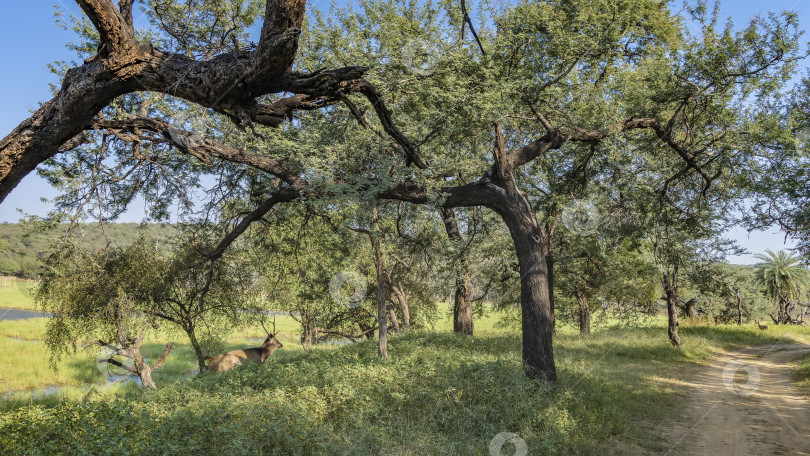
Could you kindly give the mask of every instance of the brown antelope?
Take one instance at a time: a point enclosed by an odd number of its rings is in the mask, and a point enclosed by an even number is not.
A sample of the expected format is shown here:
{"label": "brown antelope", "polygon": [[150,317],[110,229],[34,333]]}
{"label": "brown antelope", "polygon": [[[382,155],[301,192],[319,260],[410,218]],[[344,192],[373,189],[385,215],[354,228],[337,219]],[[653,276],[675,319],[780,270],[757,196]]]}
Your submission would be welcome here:
{"label": "brown antelope", "polygon": [[766,330],[768,329],[768,325],[766,325],[760,324],[759,320],[755,320],[755,322],[760,330]]}
{"label": "brown antelope", "polygon": [[209,361],[208,370],[215,372],[221,372],[240,366],[245,360],[249,360],[261,364],[265,362],[267,358],[271,357],[276,349],[284,347],[283,345],[275,336],[275,322],[273,323],[274,333],[267,331],[262,321],[262,325],[268,335],[264,342],[260,347],[248,348],[241,350],[234,350],[226,353],[204,358]]}

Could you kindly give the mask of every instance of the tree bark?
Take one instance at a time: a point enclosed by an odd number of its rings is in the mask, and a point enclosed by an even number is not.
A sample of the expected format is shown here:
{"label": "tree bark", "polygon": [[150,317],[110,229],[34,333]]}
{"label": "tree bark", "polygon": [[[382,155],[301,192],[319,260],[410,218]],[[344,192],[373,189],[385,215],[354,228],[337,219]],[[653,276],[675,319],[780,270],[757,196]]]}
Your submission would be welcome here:
{"label": "tree bark", "polygon": [[402,314],[403,319],[402,324],[403,329],[406,330],[410,329],[410,312],[409,308],[408,297],[404,290],[402,289],[401,285],[397,283],[398,284],[391,284],[391,291]]}
{"label": "tree bark", "polygon": [[671,342],[674,346],[681,346],[681,341],[678,335],[677,303],[678,299],[678,276],[679,268],[677,263],[672,266],[672,270],[664,273],[662,281],[666,296],[666,301],[668,321],[668,335]]}
{"label": "tree bark", "polygon": [[[122,348],[115,347],[102,341],[98,341],[100,345],[109,347],[114,349],[115,351],[106,362],[125,369],[133,373],[138,376],[143,387],[153,389],[157,388],[152,378],[152,373],[158,369],[165,361],[168,355],[174,349],[174,342],[167,344],[160,358],[151,366],[148,365],[140,353],[142,339],[142,335],[133,342],[128,341],[124,338],[118,337],[118,341]],[[130,358],[133,362],[133,366],[127,366],[113,358],[116,354]]]}
{"label": "tree bark", "polygon": [[578,302],[579,308],[579,328],[581,334],[589,334],[591,330],[590,308],[588,299],[582,291],[577,287],[575,293]]}
{"label": "tree bark", "polygon": [[207,371],[207,367],[205,363],[205,358],[198,340],[196,337],[196,333],[194,327],[193,326],[189,327],[183,327],[183,328],[187,335],[197,358],[199,368],[199,372],[202,373]]}
{"label": "tree bark", "polygon": [[502,191],[499,205],[495,209],[501,216],[509,229],[518,258],[521,281],[521,298],[523,346],[522,355],[525,374],[531,378],[545,379],[550,382],[556,382],[556,368],[552,349],[553,327],[548,286],[547,265],[544,252],[547,247],[543,244],[535,215],[525,195],[515,189]]}
{"label": "tree bark", "polygon": [[313,330],[308,310],[301,310],[300,313],[301,317],[302,333],[301,339],[302,347],[306,350],[311,349],[312,345],[313,334]]}
{"label": "tree bark", "polygon": [[381,246],[381,236],[379,224],[379,215],[376,201],[375,200],[372,215],[371,240],[374,252],[374,262],[376,271],[377,283],[378,324],[378,355],[383,359],[388,359],[387,340],[386,292],[383,260]]}
{"label": "tree bark", "polygon": [[742,309],[740,290],[741,289],[737,288],[735,290],[735,299],[737,304],[738,316],[738,325],[742,325],[743,323],[743,307]]}
{"label": "tree bark", "polygon": [[137,373],[142,385],[148,388],[155,389],[157,388],[152,378],[152,369],[144,360],[141,355],[138,347],[136,348],[130,348],[129,351],[132,357]]}
{"label": "tree bark", "polygon": [[388,310],[389,318],[392,324],[393,330],[393,331],[397,333],[400,332],[400,325],[396,315],[395,309],[393,303],[387,306]]}
{"label": "tree bark", "polygon": [[546,239],[545,241],[548,247],[548,251],[546,253],[546,259],[548,274],[549,304],[552,321],[552,327],[556,329],[555,303],[554,294],[554,265],[555,265],[553,253],[551,252],[552,236],[548,229],[546,230]]}
{"label": "tree bark", "polygon": [[698,317],[698,312],[695,307],[698,302],[699,302],[697,298],[692,298],[684,303],[683,306],[680,306],[684,313],[688,317]]}
{"label": "tree bark", "polygon": [[474,329],[474,325],[472,307],[470,272],[465,260],[465,265],[460,277],[456,281],[456,288],[454,298],[454,332],[456,332],[468,335],[473,335]]}
{"label": "tree bark", "polygon": [[450,208],[442,207],[441,213],[448,238],[456,245],[459,250],[459,265],[455,287],[453,313],[454,331],[468,335],[473,335],[474,329],[474,325],[472,309],[472,295],[470,275],[471,277],[468,261],[468,257],[464,243],[464,239],[458,227],[454,211]]}
{"label": "tree bark", "polygon": [[[404,150],[407,162],[425,166],[415,154],[415,149],[390,122],[390,114],[383,105],[375,88],[361,78],[366,68],[350,67],[307,74],[291,72],[305,11],[305,2],[300,0],[267,0],[264,21],[256,50],[242,50],[221,54],[207,60],[194,60],[185,55],[162,51],[136,39],[130,9],[117,9],[110,0],[97,1],[77,0],[99,33],[102,42],[97,54],[66,73],[59,92],[0,141],[0,202],[29,173],[39,164],[60,152],[60,148],[76,147],[85,141],[81,134],[101,110],[119,96],[138,91],[149,91],[169,94],[209,108],[228,117],[241,128],[253,123],[277,127],[295,110],[317,109],[339,102],[342,97],[334,94],[360,93],[371,100],[377,113],[387,120],[386,130]],[[286,93],[296,94],[268,105],[255,100],[265,94]]]}

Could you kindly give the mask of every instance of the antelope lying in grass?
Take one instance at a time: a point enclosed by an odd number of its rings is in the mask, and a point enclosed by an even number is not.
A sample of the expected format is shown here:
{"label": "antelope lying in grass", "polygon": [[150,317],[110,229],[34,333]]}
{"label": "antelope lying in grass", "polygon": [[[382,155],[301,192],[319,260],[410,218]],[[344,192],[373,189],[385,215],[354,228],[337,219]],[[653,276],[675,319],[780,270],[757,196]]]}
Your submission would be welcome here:
{"label": "antelope lying in grass", "polygon": [[248,348],[241,350],[236,350],[206,358],[204,359],[209,361],[208,370],[215,372],[222,372],[237,367],[247,360],[262,364],[272,355],[276,349],[283,347],[282,343],[275,338],[275,322],[273,322],[274,333],[267,331],[262,321],[262,326],[268,335],[264,342],[261,346],[253,348]]}
{"label": "antelope lying in grass", "polygon": [[766,325],[760,324],[759,320],[755,320],[755,322],[760,330],[766,330],[768,329],[768,325]]}

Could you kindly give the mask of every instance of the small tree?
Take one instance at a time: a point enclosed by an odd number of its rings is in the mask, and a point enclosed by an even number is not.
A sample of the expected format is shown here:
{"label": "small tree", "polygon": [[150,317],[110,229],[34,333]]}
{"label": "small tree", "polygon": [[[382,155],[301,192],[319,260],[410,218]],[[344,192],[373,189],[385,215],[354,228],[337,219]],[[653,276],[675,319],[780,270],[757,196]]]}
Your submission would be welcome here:
{"label": "small tree", "polygon": [[[83,252],[71,244],[65,244],[48,258],[35,298],[44,309],[52,314],[47,326],[45,342],[51,352],[51,361],[55,369],[55,363],[62,355],[70,353],[70,349],[76,341],[84,339],[112,349],[110,356],[104,361],[130,371],[138,376],[145,387],[157,388],[151,376],[164,362],[174,346],[174,342],[167,344],[160,358],[150,365],[146,361],[140,352],[147,330],[151,327],[157,327],[157,320],[150,312],[155,292],[160,293],[160,287],[152,288],[152,284],[160,283],[160,269],[156,267],[155,259],[145,253],[140,241],[128,248],[92,253]],[[118,360],[116,355],[132,359],[132,366]]]}
{"label": "small tree", "polygon": [[764,289],[765,295],[777,303],[776,316],[770,315],[775,324],[793,323],[791,312],[800,293],[807,288],[810,277],[807,269],[802,266],[800,258],[781,250],[775,253],[767,249],[764,254],[754,255],[763,262],[756,264],[755,279]]}
{"label": "small tree", "polygon": [[282,207],[266,218],[262,226],[254,228],[251,237],[253,243],[251,263],[262,279],[258,287],[266,296],[272,309],[290,312],[291,317],[301,325],[301,344],[308,349],[322,337],[336,337],[354,339],[372,335],[376,328],[373,309],[367,302],[367,294],[373,267],[361,263],[357,260],[368,257],[366,239],[342,227],[348,220],[342,207],[333,204],[331,216],[321,213],[316,203],[306,207]]}
{"label": "small tree", "polygon": [[239,249],[232,249],[229,254],[209,261],[201,254],[199,244],[187,241],[180,244],[169,254],[160,255],[152,245],[151,251],[161,264],[156,265],[163,273],[159,281],[153,285],[160,288],[160,293],[155,295],[147,312],[155,317],[177,326],[186,334],[197,358],[200,372],[207,370],[203,359],[219,348],[220,336],[228,330],[244,323],[246,318],[260,305],[257,300],[257,291],[253,285],[253,271],[241,265]]}

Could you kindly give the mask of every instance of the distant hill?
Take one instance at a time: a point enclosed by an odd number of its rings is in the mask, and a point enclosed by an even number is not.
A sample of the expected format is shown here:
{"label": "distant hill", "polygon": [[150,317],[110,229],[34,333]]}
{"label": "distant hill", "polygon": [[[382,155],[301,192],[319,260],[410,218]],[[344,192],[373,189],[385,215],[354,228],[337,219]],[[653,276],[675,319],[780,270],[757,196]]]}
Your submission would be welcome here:
{"label": "distant hill", "polygon": [[[25,225],[13,223],[1,223],[0,228],[0,275],[13,275],[21,277],[35,277],[41,265],[40,259],[44,258],[59,238],[64,236],[67,224],[46,232],[26,235],[27,229]],[[81,224],[73,229],[73,235],[78,237],[80,247],[89,250],[97,250],[105,247],[109,241],[110,248],[128,246],[135,240],[139,233],[145,230],[147,235],[159,243],[167,242],[175,231],[173,225],[165,224],[113,223],[104,226],[104,234],[98,224]]]}

